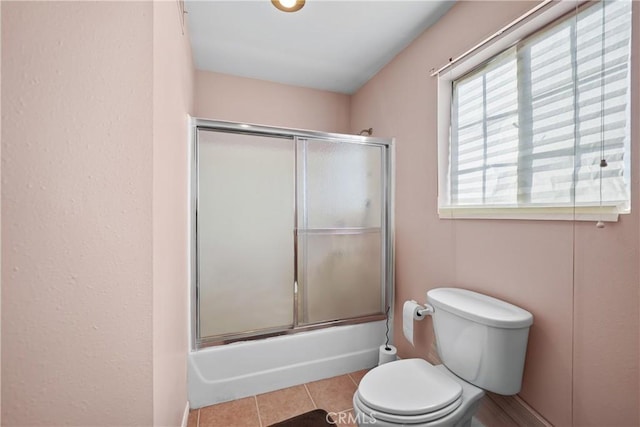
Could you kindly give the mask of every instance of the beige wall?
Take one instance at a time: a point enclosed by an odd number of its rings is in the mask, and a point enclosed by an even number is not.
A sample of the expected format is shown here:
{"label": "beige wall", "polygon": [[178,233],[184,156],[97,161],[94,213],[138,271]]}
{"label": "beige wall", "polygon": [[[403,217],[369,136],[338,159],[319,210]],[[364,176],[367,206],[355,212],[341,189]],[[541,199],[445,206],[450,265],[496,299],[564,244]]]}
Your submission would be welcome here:
{"label": "beige wall", "polygon": [[187,114],[191,109],[193,75],[187,37],[182,35],[176,2],[3,2],[2,13],[2,129],[2,283],[2,420],[5,425],[179,426],[186,402],[187,300],[186,218],[187,158],[186,150]]}
{"label": "beige wall", "polygon": [[[532,2],[459,2],[434,26],[425,32],[352,97],[351,132],[373,125],[377,136],[396,136],[396,313],[406,299],[425,300],[427,290],[444,285],[465,287],[506,299],[531,311],[534,318],[521,397],[553,424],[559,426],[638,426],[638,359],[639,217],[637,213],[622,217],[620,222],[599,230],[591,223],[479,220],[439,220],[437,210],[436,80],[427,72],[469,48],[530,8]],[[415,350],[400,336],[401,326],[396,318],[396,340],[401,357],[425,355],[433,338],[431,320],[417,324],[417,344]],[[633,129],[633,211],[638,209],[638,127],[636,120]],[[638,64],[636,55],[634,66],[634,117],[638,116]],[[638,9],[635,4],[634,26],[638,27]]]}
{"label": "beige wall", "polygon": [[192,113],[193,95],[193,70],[190,45],[187,29],[182,30],[181,18],[176,1],[155,1],[153,13],[153,168],[153,420],[155,426],[179,426],[187,401],[186,357],[188,346],[188,274],[187,231],[188,202],[187,198],[189,157],[187,153],[188,113]]}
{"label": "beige wall", "polygon": [[203,118],[232,121],[330,132],[345,133],[349,132],[349,116],[350,96],[331,92],[299,87],[205,71],[196,71],[195,94],[195,116]]}

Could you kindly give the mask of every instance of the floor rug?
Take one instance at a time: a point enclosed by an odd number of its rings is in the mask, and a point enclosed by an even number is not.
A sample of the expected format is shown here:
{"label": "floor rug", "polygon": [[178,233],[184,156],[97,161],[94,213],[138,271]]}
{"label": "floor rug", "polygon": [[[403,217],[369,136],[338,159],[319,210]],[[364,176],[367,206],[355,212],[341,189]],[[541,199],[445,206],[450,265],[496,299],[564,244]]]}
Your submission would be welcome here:
{"label": "floor rug", "polygon": [[336,426],[336,424],[324,409],[316,409],[302,414],[280,422],[271,425],[268,427],[317,427]]}

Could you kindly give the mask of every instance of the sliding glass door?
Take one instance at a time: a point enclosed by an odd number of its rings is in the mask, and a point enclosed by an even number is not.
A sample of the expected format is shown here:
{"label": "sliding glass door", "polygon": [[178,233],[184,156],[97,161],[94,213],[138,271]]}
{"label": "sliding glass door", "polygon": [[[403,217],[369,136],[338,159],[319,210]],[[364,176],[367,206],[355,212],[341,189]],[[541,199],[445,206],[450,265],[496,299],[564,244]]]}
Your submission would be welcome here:
{"label": "sliding glass door", "polygon": [[389,140],[252,126],[198,120],[195,127],[194,198],[194,259],[195,283],[193,291],[194,321],[194,347],[333,324],[380,319],[384,316],[386,300],[391,284],[392,261],[389,210]]}
{"label": "sliding glass door", "polygon": [[339,140],[300,139],[298,148],[298,200],[302,202],[298,214],[298,265],[299,277],[298,320],[301,325],[339,319],[344,319],[383,312],[385,267],[383,222],[384,216],[383,147],[373,145],[350,143]]}
{"label": "sliding glass door", "polygon": [[293,139],[199,130],[198,135],[198,216],[197,220],[198,266],[198,308],[200,316],[200,336],[205,337],[293,326],[293,307],[294,259],[292,242],[294,225],[294,188],[295,164]]}

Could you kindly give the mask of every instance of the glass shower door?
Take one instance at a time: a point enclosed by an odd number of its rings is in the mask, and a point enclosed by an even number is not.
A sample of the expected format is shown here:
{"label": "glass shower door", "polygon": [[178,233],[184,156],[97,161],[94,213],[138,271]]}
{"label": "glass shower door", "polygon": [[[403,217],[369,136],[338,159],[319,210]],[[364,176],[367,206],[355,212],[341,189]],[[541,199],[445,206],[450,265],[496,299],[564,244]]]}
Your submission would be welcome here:
{"label": "glass shower door", "polygon": [[385,261],[385,223],[384,148],[379,146],[340,141],[308,140],[298,139],[298,163],[298,323],[302,325],[383,313],[386,268]]}
{"label": "glass shower door", "polygon": [[294,307],[294,252],[293,244],[295,189],[295,154],[293,138],[274,137],[222,132],[199,129],[197,137],[197,183],[198,187],[197,230],[197,256],[199,337],[230,336],[251,331],[264,331],[293,327]]}

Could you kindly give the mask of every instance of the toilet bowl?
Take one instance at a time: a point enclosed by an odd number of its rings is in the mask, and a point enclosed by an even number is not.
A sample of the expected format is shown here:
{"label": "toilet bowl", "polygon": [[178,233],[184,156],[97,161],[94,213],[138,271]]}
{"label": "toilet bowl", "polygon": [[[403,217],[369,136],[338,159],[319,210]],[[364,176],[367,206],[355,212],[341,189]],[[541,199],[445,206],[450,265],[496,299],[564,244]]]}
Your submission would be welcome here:
{"label": "toilet bowl", "polygon": [[373,424],[384,427],[410,426],[449,427],[470,427],[472,419],[486,390],[505,395],[515,394],[520,391],[529,329],[534,317],[529,312],[503,301],[468,290],[453,288],[440,288],[429,291],[427,295],[433,318],[433,323],[439,356],[444,364],[435,366],[420,358],[399,360],[381,365],[371,370],[363,377],[353,398],[353,403],[356,420],[360,427]]}
{"label": "toilet bowl", "polygon": [[405,359],[382,365],[366,374],[362,379],[353,399],[354,412],[360,425],[374,424],[378,426],[388,427],[405,425],[439,427],[465,427],[470,425],[471,419],[477,408],[485,391],[458,378],[443,365],[432,365],[422,359]]}

